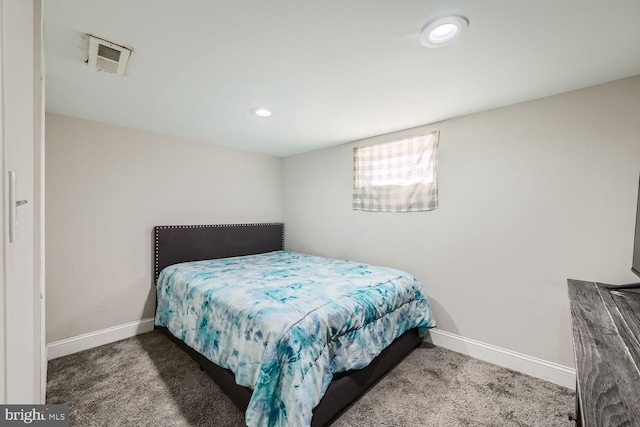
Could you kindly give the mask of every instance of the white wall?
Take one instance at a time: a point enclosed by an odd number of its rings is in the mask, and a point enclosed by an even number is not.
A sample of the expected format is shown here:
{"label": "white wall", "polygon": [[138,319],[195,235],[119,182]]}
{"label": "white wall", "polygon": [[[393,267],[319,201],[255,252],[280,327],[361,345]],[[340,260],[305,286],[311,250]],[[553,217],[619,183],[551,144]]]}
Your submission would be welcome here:
{"label": "white wall", "polygon": [[[403,269],[415,274],[426,288],[440,329],[489,344],[567,366],[574,366],[566,278],[572,278],[617,283],[638,281],[630,271],[640,158],[640,76],[620,81],[442,122],[432,125],[283,159],[284,207],[287,249],[381,264]],[[419,213],[371,213],[351,210],[352,178],[352,147],[388,141],[397,137],[440,129],[439,174],[439,210]]]}
{"label": "white wall", "polygon": [[46,172],[47,342],[52,342],[154,316],[155,290],[152,283],[152,227],[156,225],[265,222],[282,222],[281,158],[251,153],[52,114],[46,114]]}

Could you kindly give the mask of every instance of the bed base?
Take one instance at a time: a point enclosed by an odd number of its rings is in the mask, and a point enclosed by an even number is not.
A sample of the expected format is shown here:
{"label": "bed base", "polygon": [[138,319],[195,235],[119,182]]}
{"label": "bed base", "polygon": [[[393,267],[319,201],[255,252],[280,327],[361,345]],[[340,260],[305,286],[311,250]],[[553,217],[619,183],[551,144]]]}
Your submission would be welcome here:
{"label": "bed base", "polygon": [[[161,270],[166,266],[182,262],[255,254],[284,249],[284,225],[272,224],[241,224],[178,226],[160,226],[154,228],[155,262],[155,283]],[[379,380],[423,341],[416,328],[403,334],[384,350],[364,369],[349,371],[335,375],[322,399],[313,412],[312,427],[320,427],[328,424]],[[245,412],[252,393],[251,389],[238,385],[232,372],[215,364],[172,334],[167,328],[155,326],[187,352],[227,395],[241,411]]]}
{"label": "bed base", "polygon": [[[313,411],[312,427],[319,427],[327,425],[388,373],[394,367],[406,357],[411,351],[422,343],[422,339],[415,328],[405,333],[384,350],[366,367],[360,370],[354,370],[334,375],[334,378],[320,402]],[[158,330],[167,336],[189,354],[212,379],[242,412],[246,411],[252,392],[250,388],[238,385],[232,372],[217,365],[176,337],[165,327],[155,326]]]}

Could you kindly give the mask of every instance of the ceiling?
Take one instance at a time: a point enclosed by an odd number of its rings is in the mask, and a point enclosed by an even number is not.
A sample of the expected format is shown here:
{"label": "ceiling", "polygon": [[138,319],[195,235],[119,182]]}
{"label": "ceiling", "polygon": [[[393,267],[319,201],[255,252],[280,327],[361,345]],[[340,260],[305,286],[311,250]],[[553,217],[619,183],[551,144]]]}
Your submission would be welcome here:
{"label": "ceiling", "polygon": [[[286,156],[499,107],[640,74],[640,0],[397,0],[267,0],[57,0],[44,2],[46,74],[46,111],[50,112],[278,156]],[[134,53],[123,77],[92,70],[85,64],[87,47],[86,32],[133,49]],[[466,16],[470,25],[463,37],[447,47],[428,49],[419,44],[419,32],[427,23],[448,14]],[[276,113],[269,119],[255,117],[249,111],[258,105],[272,108]]]}

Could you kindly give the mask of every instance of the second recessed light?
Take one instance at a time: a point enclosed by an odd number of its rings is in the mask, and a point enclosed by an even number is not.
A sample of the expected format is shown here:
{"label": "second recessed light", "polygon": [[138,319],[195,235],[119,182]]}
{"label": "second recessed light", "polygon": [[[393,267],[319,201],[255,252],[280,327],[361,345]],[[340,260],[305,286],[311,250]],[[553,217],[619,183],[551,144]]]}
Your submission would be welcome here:
{"label": "second recessed light", "polygon": [[269,108],[263,107],[257,107],[250,110],[255,115],[262,118],[266,118],[272,116],[273,114],[273,110]]}
{"label": "second recessed light", "polygon": [[421,33],[420,38],[421,44],[426,47],[435,48],[441,47],[451,42],[465,32],[468,27],[468,22],[466,18],[458,16],[451,16],[438,19],[425,26]]}

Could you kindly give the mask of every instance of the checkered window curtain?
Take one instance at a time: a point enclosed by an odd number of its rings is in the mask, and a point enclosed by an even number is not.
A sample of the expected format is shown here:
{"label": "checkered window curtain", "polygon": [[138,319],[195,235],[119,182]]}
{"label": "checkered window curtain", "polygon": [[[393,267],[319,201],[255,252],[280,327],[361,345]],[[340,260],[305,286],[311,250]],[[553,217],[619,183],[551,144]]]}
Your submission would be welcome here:
{"label": "checkered window curtain", "polygon": [[354,148],[353,203],[353,210],[388,212],[410,212],[432,210],[438,208],[437,176],[437,152],[439,137],[439,131],[428,134],[372,146]]}

